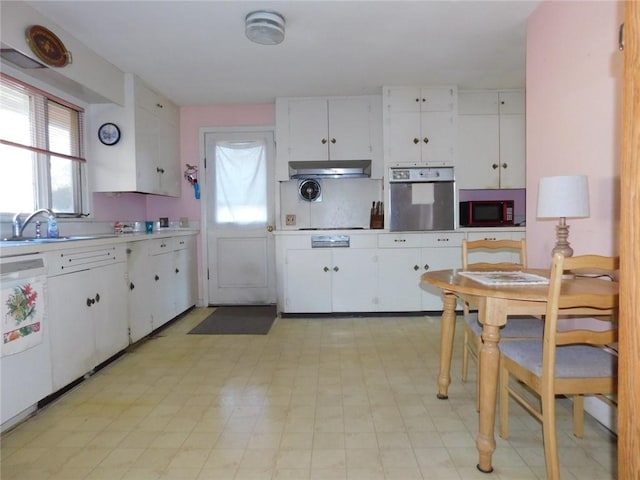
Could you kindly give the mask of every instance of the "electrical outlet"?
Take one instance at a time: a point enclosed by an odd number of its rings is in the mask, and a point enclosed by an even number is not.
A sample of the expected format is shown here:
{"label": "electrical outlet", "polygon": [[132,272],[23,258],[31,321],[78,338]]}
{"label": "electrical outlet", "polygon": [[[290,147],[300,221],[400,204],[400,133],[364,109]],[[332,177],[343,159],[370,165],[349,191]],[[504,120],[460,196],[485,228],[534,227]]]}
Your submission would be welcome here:
{"label": "electrical outlet", "polygon": [[286,217],[286,224],[287,226],[291,226],[296,225],[296,215],[294,214],[287,214]]}

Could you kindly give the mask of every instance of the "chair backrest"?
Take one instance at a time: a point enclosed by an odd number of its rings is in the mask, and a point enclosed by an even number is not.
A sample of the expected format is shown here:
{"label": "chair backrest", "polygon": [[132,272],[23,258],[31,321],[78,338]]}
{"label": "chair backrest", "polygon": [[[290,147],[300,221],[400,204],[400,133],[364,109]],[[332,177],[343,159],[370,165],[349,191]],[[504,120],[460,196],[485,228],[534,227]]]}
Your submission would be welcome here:
{"label": "chair backrest", "polygon": [[[464,269],[476,269],[481,270],[494,269],[498,270],[505,269],[520,269],[527,268],[526,239],[512,240],[507,239],[501,240],[488,240],[488,239],[469,241],[465,239],[462,245],[462,261]],[[506,261],[486,262],[470,262],[470,257],[473,252],[478,252],[489,253],[497,258],[500,253],[517,253],[519,257],[519,262]],[[482,258],[488,258],[484,254]]]}
{"label": "chair backrest", "polygon": [[[610,295],[611,288],[617,287],[617,282],[613,281],[614,272],[619,269],[619,257],[609,257],[594,255],[588,255],[573,257],[565,257],[557,252],[553,258],[545,318],[543,367],[543,371],[555,371],[555,350],[558,345],[580,344],[599,345],[604,346],[617,341],[618,331],[615,324],[617,320],[617,295]],[[577,277],[589,277],[582,280],[589,283],[588,292],[572,296],[569,284],[563,292],[563,275],[569,272]],[[611,327],[606,329],[587,327],[585,322],[577,321],[573,327],[567,329],[565,320],[572,314],[581,317],[589,316],[592,321],[606,322]],[[562,328],[558,328],[558,318],[563,318]]]}

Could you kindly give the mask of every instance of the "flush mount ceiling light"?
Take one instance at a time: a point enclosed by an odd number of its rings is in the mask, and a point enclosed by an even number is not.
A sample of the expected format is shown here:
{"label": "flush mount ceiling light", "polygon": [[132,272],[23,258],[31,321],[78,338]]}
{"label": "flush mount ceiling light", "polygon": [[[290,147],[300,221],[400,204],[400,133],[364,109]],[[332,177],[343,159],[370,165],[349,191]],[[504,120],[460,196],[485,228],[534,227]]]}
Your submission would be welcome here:
{"label": "flush mount ceiling light", "polygon": [[262,11],[255,11],[248,14],[245,19],[245,31],[246,35],[252,42],[264,45],[276,45],[280,43],[284,40],[285,32],[285,19],[279,14],[274,12]]}

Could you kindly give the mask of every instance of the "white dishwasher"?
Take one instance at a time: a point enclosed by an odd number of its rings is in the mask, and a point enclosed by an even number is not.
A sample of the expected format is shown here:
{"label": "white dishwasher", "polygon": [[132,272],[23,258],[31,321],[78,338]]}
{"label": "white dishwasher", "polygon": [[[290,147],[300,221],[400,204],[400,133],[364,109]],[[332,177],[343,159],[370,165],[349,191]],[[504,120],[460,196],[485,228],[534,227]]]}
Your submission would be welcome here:
{"label": "white dishwasher", "polygon": [[36,409],[38,401],[52,393],[52,385],[50,347],[50,334],[46,311],[46,264],[42,255],[34,254],[0,258],[1,311],[0,374],[1,388],[0,392],[1,430],[5,430],[25,417]]}

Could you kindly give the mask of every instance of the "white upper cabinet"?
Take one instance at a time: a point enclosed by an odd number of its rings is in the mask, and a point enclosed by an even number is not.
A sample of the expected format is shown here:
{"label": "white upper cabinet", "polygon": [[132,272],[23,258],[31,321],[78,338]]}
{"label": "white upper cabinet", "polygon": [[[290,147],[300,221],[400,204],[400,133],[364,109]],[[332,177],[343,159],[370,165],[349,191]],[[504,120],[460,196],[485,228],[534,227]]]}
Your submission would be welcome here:
{"label": "white upper cabinet", "polygon": [[372,177],[380,178],[382,174],[381,157],[381,104],[380,97],[374,95],[349,97],[277,98],[276,104],[277,180],[289,180],[288,161],[346,160],[372,160]]}
{"label": "white upper cabinet", "polygon": [[383,92],[384,163],[388,166],[399,165],[453,165],[455,160],[455,148],[457,140],[457,86],[431,87],[397,87],[385,86]]}
{"label": "white upper cabinet", "polygon": [[525,188],[525,94],[521,91],[459,91],[459,147],[456,177],[459,188],[474,189]]}
{"label": "white upper cabinet", "polygon": [[[93,190],[97,192],[138,192],[172,196],[180,196],[179,125],[179,108],[167,99],[153,91],[131,74],[127,74],[125,78],[126,106],[122,107],[114,104],[91,105],[88,110],[91,135],[89,143],[89,158],[93,181]],[[113,146],[104,145],[97,139],[97,131],[100,125],[107,122],[116,124],[121,132],[121,140]]]}

